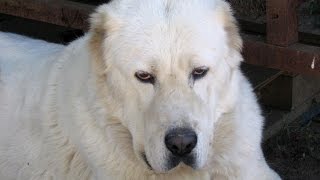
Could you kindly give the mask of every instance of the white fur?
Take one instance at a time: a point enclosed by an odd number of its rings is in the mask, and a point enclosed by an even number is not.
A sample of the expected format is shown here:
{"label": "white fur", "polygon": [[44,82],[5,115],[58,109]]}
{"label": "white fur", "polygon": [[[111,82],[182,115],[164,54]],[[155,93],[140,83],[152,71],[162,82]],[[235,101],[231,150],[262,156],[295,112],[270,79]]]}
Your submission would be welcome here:
{"label": "white fur", "polygon": [[[0,33],[0,179],[79,180],[132,179],[136,180],[149,179],[244,179],[281,179],[278,175],[268,167],[263,156],[260,145],[263,119],[249,83],[239,70],[241,42],[237,29],[228,4],[219,0],[174,0],[115,0],[109,4],[101,6],[91,17],[91,31],[66,47],[7,33]],[[196,167],[192,168],[182,163],[169,171],[165,168],[169,152],[164,144],[165,133],[170,129],[179,127],[190,127],[197,133],[198,143],[193,151],[196,155]],[[139,70],[151,72],[157,78],[154,85],[139,82],[134,75]],[[210,71],[204,78],[194,81],[190,80],[190,74],[195,67],[208,66]],[[150,170],[140,154],[144,152],[153,170]]]}

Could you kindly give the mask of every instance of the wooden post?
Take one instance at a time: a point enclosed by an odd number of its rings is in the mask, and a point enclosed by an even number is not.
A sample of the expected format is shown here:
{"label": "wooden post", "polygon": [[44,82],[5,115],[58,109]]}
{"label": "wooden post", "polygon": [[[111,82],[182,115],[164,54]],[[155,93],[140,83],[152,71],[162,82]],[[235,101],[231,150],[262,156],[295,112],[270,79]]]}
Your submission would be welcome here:
{"label": "wooden post", "polygon": [[296,9],[298,4],[298,0],[267,0],[267,36],[267,42],[270,44],[286,47],[298,41],[298,28],[297,11]]}

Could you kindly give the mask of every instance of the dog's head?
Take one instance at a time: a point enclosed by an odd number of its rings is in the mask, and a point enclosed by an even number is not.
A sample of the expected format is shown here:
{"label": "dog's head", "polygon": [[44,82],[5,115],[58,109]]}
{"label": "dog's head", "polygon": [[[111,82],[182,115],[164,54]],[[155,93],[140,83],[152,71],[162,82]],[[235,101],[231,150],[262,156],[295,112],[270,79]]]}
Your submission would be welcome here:
{"label": "dog's head", "polygon": [[114,104],[119,110],[116,116],[131,134],[133,147],[136,156],[144,164],[156,172],[166,172],[178,166],[189,166],[195,169],[201,169],[207,164],[212,147],[213,136],[215,129],[215,125],[222,113],[227,112],[233,102],[230,97],[237,85],[232,72],[237,71],[241,60],[240,51],[242,44],[232,13],[228,4],[219,0],[192,0],[188,1],[180,0],[171,1],[163,0],[139,0],[135,1],[119,0],[100,7],[93,15],[91,19],[91,48],[102,74],[106,75],[103,83],[107,83],[108,95],[113,97]]}

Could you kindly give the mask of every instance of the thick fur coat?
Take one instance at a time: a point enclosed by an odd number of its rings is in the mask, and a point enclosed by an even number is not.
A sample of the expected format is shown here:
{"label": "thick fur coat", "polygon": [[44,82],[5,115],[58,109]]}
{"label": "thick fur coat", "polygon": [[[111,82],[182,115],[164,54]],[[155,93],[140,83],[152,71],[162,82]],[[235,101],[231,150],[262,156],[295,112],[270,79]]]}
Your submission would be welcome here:
{"label": "thick fur coat", "polygon": [[[91,29],[87,34],[67,46],[63,46],[8,33],[0,33],[0,180],[26,180],[103,180],[126,179],[139,180],[148,179],[161,180],[214,179],[247,180],[262,179],[269,180],[281,178],[266,164],[261,148],[261,135],[263,124],[263,119],[250,84],[240,71],[242,41],[239,35],[236,23],[228,4],[221,0],[115,0],[110,3],[99,7],[91,17]],[[191,129],[197,136],[196,145],[188,157],[174,157],[165,142],[167,132],[182,127]]]}

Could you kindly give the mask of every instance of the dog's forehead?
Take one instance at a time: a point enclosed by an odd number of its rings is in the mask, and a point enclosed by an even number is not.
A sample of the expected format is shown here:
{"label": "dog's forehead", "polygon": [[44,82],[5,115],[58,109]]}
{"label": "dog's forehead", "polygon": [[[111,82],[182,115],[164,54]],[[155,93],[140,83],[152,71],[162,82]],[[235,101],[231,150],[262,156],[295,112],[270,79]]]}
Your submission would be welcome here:
{"label": "dog's forehead", "polygon": [[112,5],[110,16],[117,27],[111,27],[112,31],[107,33],[111,37],[106,43],[108,44],[107,49],[112,52],[124,51],[127,53],[117,53],[113,59],[111,64],[118,64],[120,69],[125,69],[129,72],[139,70],[147,70],[160,69],[164,71],[175,66],[184,71],[190,71],[190,68],[198,66],[208,66],[215,67],[218,62],[225,57],[228,52],[228,36],[225,27],[225,17],[226,9],[225,4],[218,4],[223,1],[217,0],[190,0],[186,1],[180,0],[173,1],[165,0],[155,0],[151,1],[141,0],[137,1],[121,0],[124,2],[114,1],[120,5]]}
{"label": "dog's forehead", "polygon": [[227,43],[226,34],[222,23],[212,10],[208,8],[203,8],[204,10],[199,12],[189,13],[182,11],[180,12],[178,6],[176,9],[168,12],[155,12],[151,11],[143,16],[141,16],[142,12],[138,13],[134,13],[129,16],[122,17],[125,23],[119,31],[121,42],[125,43],[128,49],[134,49],[134,53],[146,57],[139,60],[147,60],[145,61],[176,59],[185,59],[184,57],[188,56],[187,60],[204,61],[217,58],[214,56],[221,56],[227,47]]}

